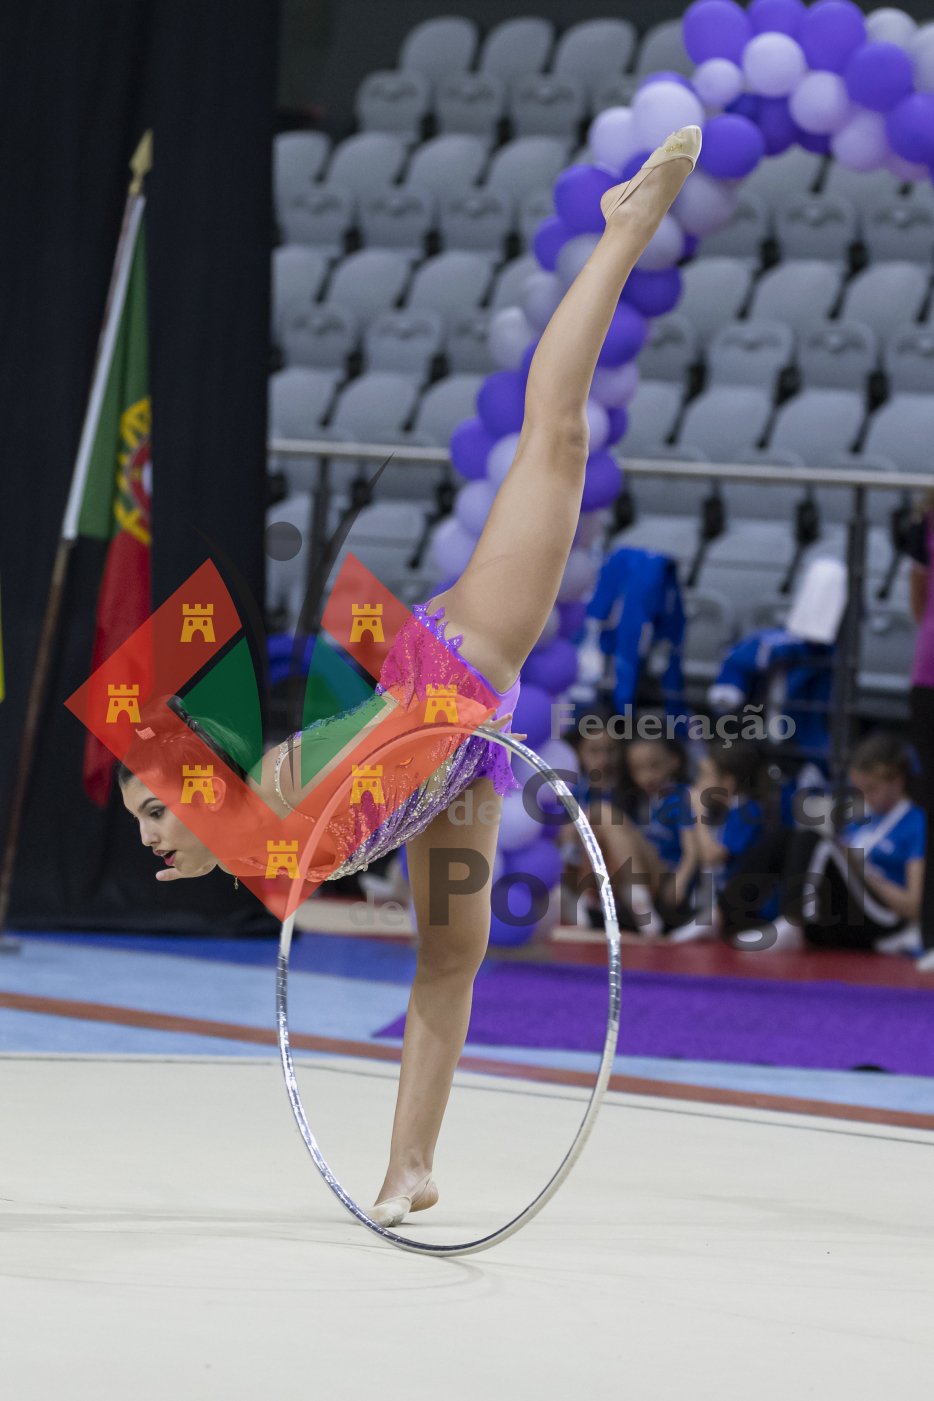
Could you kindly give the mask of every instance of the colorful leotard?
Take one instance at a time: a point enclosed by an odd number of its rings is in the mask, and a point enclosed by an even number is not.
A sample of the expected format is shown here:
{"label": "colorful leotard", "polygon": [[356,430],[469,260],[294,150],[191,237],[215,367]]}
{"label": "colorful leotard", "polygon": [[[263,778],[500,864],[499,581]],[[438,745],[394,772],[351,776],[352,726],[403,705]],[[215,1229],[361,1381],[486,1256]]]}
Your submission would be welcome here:
{"label": "colorful leotard", "polygon": [[[397,758],[390,756],[382,763],[381,802],[368,791],[354,807],[348,803],[328,821],[327,844],[337,848],[338,864],[324,874],[319,867],[314,873],[318,879],[334,879],[366,869],[371,862],[393,851],[421,832],[476,779],[489,776],[498,795],[516,786],[506,749],[476,733],[451,749],[451,737],[440,737],[429,758],[421,761],[413,792],[412,756],[400,748]],[[304,746],[327,743],[327,729],[353,715],[363,720],[368,707],[376,716],[385,695],[406,707],[427,697],[429,686],[456,685],[459,694],[487,706],[496,701],[496,719],[513,711],[521,689],[519,680],[505,693],[498,692],[459,652],[463,637],[446,638],[443,607],[430,615],[424,606],[416,604],[413,615],[399,631],[383,665],[375,696],[348,712],[316,722],[294,736]],[[276,787],[281,797],[279,774],[291,741],[282,744],[276,766]]]}

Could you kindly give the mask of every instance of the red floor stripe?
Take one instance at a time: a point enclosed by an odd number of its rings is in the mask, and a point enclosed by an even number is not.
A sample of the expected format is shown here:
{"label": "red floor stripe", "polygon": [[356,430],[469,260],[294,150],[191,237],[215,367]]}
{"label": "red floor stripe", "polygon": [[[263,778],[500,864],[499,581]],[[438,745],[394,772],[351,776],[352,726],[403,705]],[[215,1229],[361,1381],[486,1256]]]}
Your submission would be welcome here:
{"label": "red floor stripe", "polygon": [[[610,1076],[610,1090],[644,1096],[791,1113],[934,1131],[934,1115],[702,1086],[619,1075]],[[276,1046],[275,1029],[198,1019],[116,1006],[13,993],[0,992],[0,1007],[82,1020],[211,1037],[253,1044]],[[596,1081],[593,1073],[462,1055],[458,1067],[463,1070],[542,1083],[591,1088]],[[402,1057],[400,1048],[294,1032],[290,1032],[290,1044],[294,1049],[399,1063]]]}

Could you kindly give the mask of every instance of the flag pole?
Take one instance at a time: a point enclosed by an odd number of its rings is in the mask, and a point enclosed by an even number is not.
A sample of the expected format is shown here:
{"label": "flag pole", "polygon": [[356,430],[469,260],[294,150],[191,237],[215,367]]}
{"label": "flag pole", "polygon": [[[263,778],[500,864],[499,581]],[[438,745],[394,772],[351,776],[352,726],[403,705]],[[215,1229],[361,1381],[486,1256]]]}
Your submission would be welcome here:
{"label": "flag pole", "polygon": [[28,698],[17,772],[0,876],[0,953],[19,952],[20,944],[4,933],[12,890],[16,856],[57,629],[71,549],[78,534],[78,522],[97,426],[124,304],[136,235],[144,208],[143,181],[152,164],[152,130],[146,130],[129,164],[134,175],[129,188],[109,287],[85,417],[54,562]]}

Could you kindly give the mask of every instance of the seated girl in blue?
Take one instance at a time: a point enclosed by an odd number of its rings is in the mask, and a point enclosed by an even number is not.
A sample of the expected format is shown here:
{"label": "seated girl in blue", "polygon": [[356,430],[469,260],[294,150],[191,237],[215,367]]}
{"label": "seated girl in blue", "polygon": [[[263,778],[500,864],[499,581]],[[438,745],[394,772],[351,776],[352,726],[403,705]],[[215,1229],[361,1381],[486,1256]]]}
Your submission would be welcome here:
{"label": "seated girl in blue", "polygon": [[687,752],[680,740],[659,738],[655,740],[635,739],[628,742],[625,751],[625,766],[628,779],[623,799],[624,811],[657,854],[661,864],[661,875],[655,905],[666,925],[679,924],[689,915],[686,907],[697,865],[695,846],[690,840],[691,815]]}

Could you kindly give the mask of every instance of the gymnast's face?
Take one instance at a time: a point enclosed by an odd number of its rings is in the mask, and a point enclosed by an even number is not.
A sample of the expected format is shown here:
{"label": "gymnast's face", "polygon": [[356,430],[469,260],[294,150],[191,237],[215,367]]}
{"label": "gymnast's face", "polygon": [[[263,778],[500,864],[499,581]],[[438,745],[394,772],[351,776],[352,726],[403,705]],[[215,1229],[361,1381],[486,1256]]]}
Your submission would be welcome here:
{"label": "gymnast's face", "polygon": [[151,848],[165,863],[166,869],[157,872],[156,880],[164,881],[207,875],[218,863],[216,857],[162,802],[144,783],[134,777],[121,786],[124,806],[138,821],[142,843]]}

